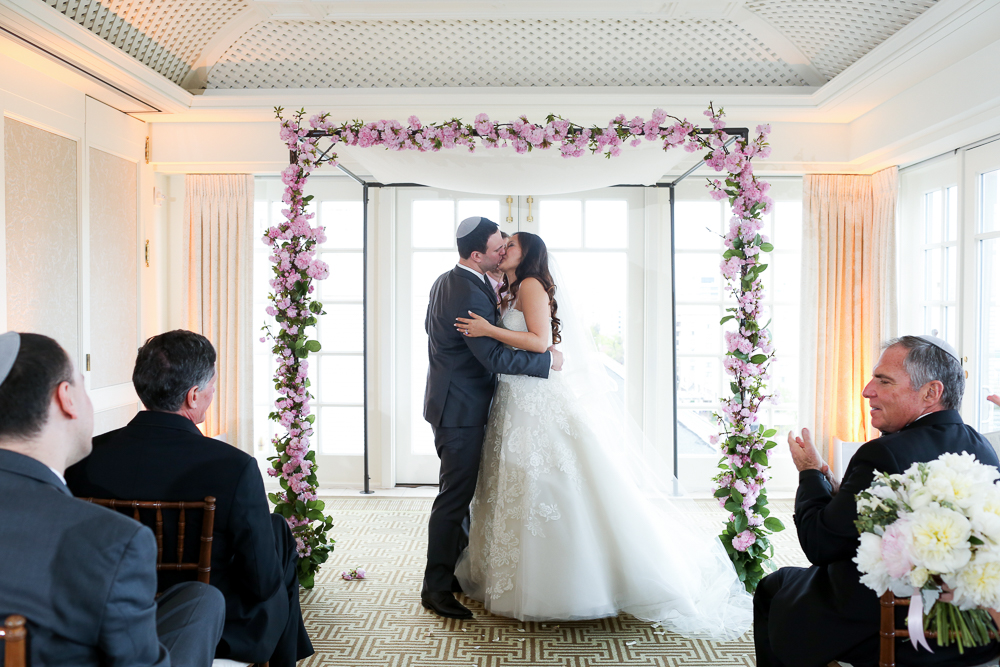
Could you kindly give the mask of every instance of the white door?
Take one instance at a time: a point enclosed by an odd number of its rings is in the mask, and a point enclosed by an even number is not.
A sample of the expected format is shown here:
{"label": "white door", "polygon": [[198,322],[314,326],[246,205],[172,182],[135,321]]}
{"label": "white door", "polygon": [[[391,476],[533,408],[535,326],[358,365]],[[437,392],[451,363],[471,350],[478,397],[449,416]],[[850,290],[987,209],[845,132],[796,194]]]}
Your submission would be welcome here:
{"label": "white door", "polygon": [[963,354],[970,359],[966,366],[969,372],[963,406],[966,420],[983,433],[1000,431],[1000,409],[986,402],[986,395],[1000,393],[1000,140],[967,151],[965,155],[966,219],[970,224],[965,225],[963,244],[963,286],[966,302],[972,305],[965,313],[963,332]]}
{"label": "white door", "polygon": [[434,446],[432,429],[423,417],[423,401],[428,361],[424,323],[431,287],[438,276],[454,267],[458,259],[455,233],[458,223],[465,218],[479,215],[498,222],[509,234],[512,224],[507,218],[516,219],[516,201],[507,202],[506,197],[466,194],[426,188],[410,188],[397,190],[396,265],[396,358],[400,360],[396,369],[395,444],[396,484],[438,484],[439,461]]}

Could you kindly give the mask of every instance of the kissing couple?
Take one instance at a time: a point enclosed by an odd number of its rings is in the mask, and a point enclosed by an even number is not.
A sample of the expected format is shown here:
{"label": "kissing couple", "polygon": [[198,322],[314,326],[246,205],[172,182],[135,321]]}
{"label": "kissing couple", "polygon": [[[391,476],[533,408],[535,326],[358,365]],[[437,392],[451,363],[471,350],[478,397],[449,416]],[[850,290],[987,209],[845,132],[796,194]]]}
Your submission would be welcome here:
{"label": "kissing couple", "polygon": [[[480,602],[491,613],[527,621],[594,619],[624,612],[689,637],[726,640],[741,636],[752,624],[752,602],[718,538],[693,531],[669,499],[649,493],[633,471],[644,468],[640,448],[628,449],[626,430],[608,396],[609,380],[588,330],[581,325],[542,238],[523,231],[504,239],[496,223],[480,216],[463,220],[457,228],[458,264],[434,281],[426,317],[429,361],[424,407],[440,461],[440,487],[429,518],[427,563],[421,593],[422,605],[444,618],[472,618],[472,612],[455,598],[456,591]],[[486,273],[503,272],[499,294],[491,287]]]}

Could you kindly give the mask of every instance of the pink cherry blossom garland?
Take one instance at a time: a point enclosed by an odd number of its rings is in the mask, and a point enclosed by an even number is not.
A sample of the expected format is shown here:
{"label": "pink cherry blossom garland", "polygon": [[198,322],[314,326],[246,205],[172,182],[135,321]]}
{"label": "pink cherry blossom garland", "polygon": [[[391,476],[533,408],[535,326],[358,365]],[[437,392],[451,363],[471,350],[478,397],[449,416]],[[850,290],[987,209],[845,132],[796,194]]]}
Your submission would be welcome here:
{"label": "pink cherry blossom garland", "polygon": [[[329,267],[314,257],[313,248],[325,239],[323,228],[310,225],[313,214],[305,213],[304,185],[312,169],[324,163],[336,164],[335,144],[433,152],[460,147],[473,153],[479,141],[484,149],[511,146],[519,153],[556,148],[566,159],[596,152],[610,158],[620,155],[625,144],[635,148],[643,141],[660,141],[664,151],[682,146],[687,151],[709,150],[703,160],[716,171],[729,173],[725,182],[709,181],[714,199],[728,198],[734,212],[721,270],[738,302],[728,319],[738,319],[738,331],[726,333],[727,347],[726,371],[735,378],[732,398],[723,399],[719,421],[726,433],[716,496],[732,513],[721,537],[749,591],[753,590],[763,573],[762,564],[771,554],[766,534],[783,528],[777,518],[767,517],[765,486],[770,431],[759,432],[757,410],[766,398],[764,384],[773,351],[768,331],[757,323],[762,292],[759,276],[767,265],[759,263],[759,252],[773,249],[758,233],[762,214],[770,211],[769,184],[754,177],[751,159],[769,156],[768,126],[758,126],[754,142],[737,140],[734,150],[728,149],[723,110],[706,109],[713,129],[702,130],[657,108],[649,119],[619,115],[603,127],[585,127],[551,114],[541,126],[522,116],[511,123],[497,123],[480,113],[471,125],[456,119],[426,126],[412,115],[404,126],[396,120],[333,122],[327,112],[310,117],[308,129],[303,123],[304,109],[284,120],[281,107],[274,110],[281,123],[280,136],[296,159],[283,173],[287,221],[266,231],[264,242],[277,248],[271,258],[276,276],[268,314],[275,316],[282,329],[271,337],[278,362],[275,381],[284,398],[278,400],[272,417],[286,428],[287,435],[274,438],[279,455],[273,458],[271,475],[280,476],[285,492],[271,496],[296,533],[300,558],[300,577],[310,581],[332,547],[324,539],[332,520],[322,516],[322,501],[316,499],[315,458],[308,445],[314,419],[309,413],[305,356],[319,350],[319,342],[306,339],[304,328],[314,325],[323,305],[310,299],[312,279],[325,279]],[[323,137],[331,143],[325,151],[318,144]]]}
{"label": "pink cherry blossom garland", "polygon": [[[714,494],[720,505],[730,512],[726,527],[720,537],[748,591],[754,592],[774,552],[767,535],[785,529],[780,520],[769,516],[765,486],[770,451],[777,443],[768,439],[777,433],[760,425],[759,411],[765,402],[775,400],[776,395],[767,393],[765,384],[775,352],[767,325],[760,323],[763,289],[760,276],[767,267],[761,260],[761,253],[774,250],[768,238],[759,233],[763,225],[762,216],[770,212],[774,202],[766,195],[771,186],[753,175],[752,158],[769,156],[769,125],[759,125],[753,142],[737,141],[732,151],[727,151],[713,138],[713,151],[705,159],[715,170],[729,172],[725,182],[716,179],[709,182],[714,200],[728,199],[733,214],[723,242],[726,248],[720,268],[728,289],[737,302],[719,323],[735,322],[735,329],[724,333],[727,351],[724,363],[725,372],[733,378],[730,384],[732,396],[721,399],[720,412],[714,415],[722,430],[720,471],[714,478],[717,488]],[[717,131],[722,123],[721,115],[710,108],[706,113]],[[720,436],[712,436],[712,444],[719,443]]]}

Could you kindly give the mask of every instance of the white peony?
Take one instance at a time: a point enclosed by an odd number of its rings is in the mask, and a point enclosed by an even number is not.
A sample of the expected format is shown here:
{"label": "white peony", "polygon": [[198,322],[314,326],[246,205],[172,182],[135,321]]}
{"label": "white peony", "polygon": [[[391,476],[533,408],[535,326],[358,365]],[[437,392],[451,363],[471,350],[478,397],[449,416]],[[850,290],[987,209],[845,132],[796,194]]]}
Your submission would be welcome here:
{"label": "white peony", "polygon": [[978,550],[970,562],[956,573],[943,576],[944,581],[954,589],[954,604],[962,610],[969,610],[981,606],[995,608],[1000,607],[1000,555],[992,550]]}
{"label": "white peony", "polygon": [[964,566],[971,557],[969,538],[971,534],[971,523],[961,513],[932,504],[913,513],[910,518],[912,539],[911,554],[914,565],[925,568],[936,573],[948,573],[953,572]]}
{"label": "white peony", "polygon": [[928,487],[915,483],[911,483],[909,490],[900,489],[900,500],[914,511],[927,507],[935,500],[934,496]]}
{"label": "white peony", "polygon": [[984,487],[983,481],[975,474],[944,466],[932,468],[925,486],[934,495],[934,499],[939,502],[949,502],[961,508],[966,509],[981,504]]}
{"label": "white peony", "polygon": [[881,557],[881,546],[882,538],[872,533],[865,532],[861,534],[857,555],[853,559],[862,575],[860,579],[861,583],[874,590],[880,597],[889,588],[890,578]]}
{"label": "white peony", "polygon": [[973,530],[995,543],[1000,545],[1000,487],[991,483],[983,492],[983,496],[981,502],[970,509],[969,516]]}
{"label": "white peony", "polygon": [[922,588],[929,578],[929,572],[926,568],[920,567],[915,567],[909,574],[909,585],[916,588]]}

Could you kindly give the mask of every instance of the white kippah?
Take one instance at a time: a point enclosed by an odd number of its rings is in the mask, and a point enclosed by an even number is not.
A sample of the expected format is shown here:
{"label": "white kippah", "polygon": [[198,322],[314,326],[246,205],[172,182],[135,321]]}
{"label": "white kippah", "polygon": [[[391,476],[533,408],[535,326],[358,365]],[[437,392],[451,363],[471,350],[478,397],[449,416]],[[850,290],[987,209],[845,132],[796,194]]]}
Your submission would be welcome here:
{"label": "white kippah", "polygon": [[930,335],[918,335],[916,337],[943,350],[956,359],[960,361],[957,351],[953,346],[943,339]]}
{"label": "white kippah", "polygon": [[0,335],[0,385],[5,380],[15,362],[19,351],[20,343],[20,338],[18,332],[10,331]]}
{"label": "white kippah", "polygon": [[462,220],[457,229],[456,234],[456,238],[462,238],[473,232],[478,226],[483,219],[481,216],[474,216]]}

